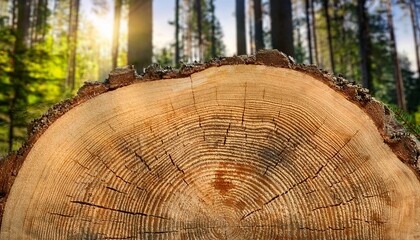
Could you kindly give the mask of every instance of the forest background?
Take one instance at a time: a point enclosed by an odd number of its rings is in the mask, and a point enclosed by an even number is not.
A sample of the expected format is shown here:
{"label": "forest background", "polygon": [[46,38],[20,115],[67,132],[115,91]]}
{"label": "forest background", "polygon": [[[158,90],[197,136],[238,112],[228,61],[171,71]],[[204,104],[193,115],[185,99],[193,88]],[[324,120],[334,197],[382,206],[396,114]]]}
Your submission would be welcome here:
{"label": "forest background", "polygon": [[140,74],[152,61],[163,66],[179,67],[188,62],[208,60],[215,57],[239,54],[253,54],[260,49],[276,48],[294,57],[297,62],[316,65],[368,88],[373,96],[389,105],[396,113],[398,119],[413,133],[419,137],[420,121],[420,73],[419,53],[420,27],[420,0],[172,0],[0,0],[0,157],[10,151],[18,149],[26,138],[26,127],[32,119],[38,117],[55,103],[75,95],[77,89],[87,81],[104,81],[112,69],[118,66],[134,65]]}

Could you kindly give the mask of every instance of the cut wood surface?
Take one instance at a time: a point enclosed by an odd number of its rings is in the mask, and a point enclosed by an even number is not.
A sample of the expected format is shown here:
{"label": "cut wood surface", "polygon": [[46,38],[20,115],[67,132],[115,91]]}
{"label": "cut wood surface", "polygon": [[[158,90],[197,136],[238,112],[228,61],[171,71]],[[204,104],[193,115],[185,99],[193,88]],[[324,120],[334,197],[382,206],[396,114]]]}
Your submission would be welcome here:
{"label": "cut wood surface", "polygon": [[365,90],[339,77],[335,77],[314,67],[295,64],[278,51],[261,51],[256,56],[219,59],[206,64],[186,65],[180,71],[149,67],[141,77],[130,68],[113,71],[107,82],[86,84],[79,92],[78,96],[56,106],[33,124],[28,142],[20,151],[3,161],[1,169],[1,239],[420,239],[420,215],[419,142],[398,125],[388,109],[368,95]]}

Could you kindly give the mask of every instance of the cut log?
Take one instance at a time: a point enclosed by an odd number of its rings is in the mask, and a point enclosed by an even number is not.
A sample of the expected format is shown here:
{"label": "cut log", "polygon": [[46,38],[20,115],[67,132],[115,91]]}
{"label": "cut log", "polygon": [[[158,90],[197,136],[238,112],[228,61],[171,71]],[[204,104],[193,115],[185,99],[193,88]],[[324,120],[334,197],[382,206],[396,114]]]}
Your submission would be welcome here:
{"label": "cut log", "polygon": [[296,64],[279,52],[264,50],[254,56],[217,59],[209,63],[183,66],[179,71],[150,67],[139,77],[132,68],[115,70],[105,83],[91,83],[84,86],[76,97],[54,107],[32,125],[28,142],[20,151],[3,161],[1,169],[1,239],[411,239],[420,238],[420,218],[419,143],[395,121],[389,109],[369,96],[365,90],[339,77],[335,77],[314,67]]}

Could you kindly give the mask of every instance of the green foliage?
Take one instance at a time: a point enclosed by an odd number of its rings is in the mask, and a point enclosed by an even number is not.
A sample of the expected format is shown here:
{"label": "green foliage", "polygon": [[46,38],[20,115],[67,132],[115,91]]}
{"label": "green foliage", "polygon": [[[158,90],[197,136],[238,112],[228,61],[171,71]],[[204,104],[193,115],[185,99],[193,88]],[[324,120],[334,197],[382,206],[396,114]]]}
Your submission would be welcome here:
{"label": "green foliage", "polygon": [[406,112],[405,112],[396,106],[394,105],[388,105],[389,108],[393,111],[396,118],[404,127],[406,129],[414,136],[419,140],[420,140],[420,122],[418,118],[418,117],[420,113],[420,105],[418,108],[418,113],[410,114]]}
{"label": "green foliage", "polygon": [[[179,23],[181,33],[179,37],[180,41],[180,59],[185,62],[189,62],[193,60],[207,61],[212,58],[212,54],[211,50],[212,44],[212,15],[210,3],[210,0],[201,0],[202,19],[201,23],[203,47],[203,59],[199,59],[198,55],[193,53],[198,53],[198,28],[195,1],[185,1],[180,5],[181,11],[180,11],[183,16],[184,21]],[[223,56],[226,48],[223,41],[223,34],[222,27],[219,20],[215,16],[215,37],[214,35],[215,43],[216,56]],[[177,24],[173,22],[168,23],[172,25]],[[170,64],[174,66],[178,64]]]}
{"label": "green foliage", "polygon": [[[9,144],[12,143],[12,149],[16,150],[26,137],[26,127],[31,119],[37,117],[44,112],[52,104],[58,101],[61,96],[61,84],[65,77],[65,67],[63,57],[63,52],[58,48],[54,48],[54,44],[52,35],[41,35],[37,38],[27,39],[24,44],[28,46],[17,51],[16,45],[15,30],[12,26],[3,22],[0,27],[0,132],[0,152],[5,153],[10,149]],[[37,26],[37,30],[41,32],[49,26]],[[10,131],[14,131],[11,136]],[[9,140],[10,136],[14,137]]]}
{"label": "green foliage", "polygon": [[156,62],[161,66],[172,66],[174,57],[172,51],[171,51],[167,48],[163,48],[159,50],[158,51],[154,57],[154,62]]}

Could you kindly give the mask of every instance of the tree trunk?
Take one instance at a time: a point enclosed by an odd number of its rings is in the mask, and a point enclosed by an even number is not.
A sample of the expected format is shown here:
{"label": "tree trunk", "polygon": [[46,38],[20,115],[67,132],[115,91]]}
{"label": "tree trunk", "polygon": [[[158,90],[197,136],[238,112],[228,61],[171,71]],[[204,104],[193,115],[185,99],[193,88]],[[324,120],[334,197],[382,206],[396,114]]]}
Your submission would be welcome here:
{"label": "tree trunk", "polygon": [[253,54],[256,52],[255,47],[255,30],[254,14],[254,5],[253,7],[254,2],[252,1],[248,1],[247,10],[248,27],[249,41],[249,49],[251,54]]}
{"label": "tree trunk", "polygon": [[11,93],[9,104],[9,109],[8,143],[9,151],[12,151],[15,139],[15,128],[17,124],[17,120],[18,102],[22,102],[26,103],[27,76],[27,72],[24,60],[26,52],[27,52],[30,22],[31,5],[31,1],[17,1],[15,5],[17,9],[16,24],[15,32],[16,36],[13,49],[12,60],[13,71],[11,75],[13,90]]}
{"label": "tree trunk", "polygon": [[323,8],[326,21],[327,30],[328,42],[329,51],[331,68],[332,71],[335,72],[335,68],[334,53],[332,43],[331,23],[330,19],[329,10],[329,0],[322,0],[323,4]]}
{"label": "tree trunk", "polygon": [[237,55],[241,55],[246,54],[246,47],[245,26],[245,0],[236,0],[236,21],[237,41]]}
{"label": "tree trunk", "polygon": [[312,67],[295,64],[279,52],[262,50],[254,57],[235,57],[172,72],[160,69],[148,72],[142,77],[136,76],[133,69],[118,69],[112,72],[107,83],[90,83],[81,89],[78,96],[55,107],[32,125],[28,142],[18,155],[13,155],[1,162],[0,173],[1,196],[0,201],[1,239],[156,239],[414,239],[420,233],[420,173],[417,158],[420,153],[420,144],[395,122],[389,109],[369,96],[360,88]]}
{"label": "tree trunk", "polygon": [[202,29],[202,11],[201,0],[195,0],[196,14],[197,14],[196,18],[197,24],[197,34],[198,44],[198,57],[199,61],[203,61],[203,48]]}
{"label": "tree trunk", "polygon": [[37,33],[36,40],[39,41],[44,41],[47,33],[47,29],[48,11],[48,1],[46,0],[38,0],[37,11],[36,25]]}
{"label": "tree trunk", "polygon": [[153,54],[152,41],[152,0],[130,0],[129,2],[128,37],[128,64],[134,65],[136,70],[140,72],[145,68],[151,63]]}
{"label": "tree trunk", "polygon": [[371,63],[370,58],[371,54],[369,26],[369,21],[368,16],[366,12],[366,0],[358,0],[357,5],[358,28],[359,38],[359,46],[361,62],[362,78],[362,85],[366,88],[373,92],[373,88],[371,72]]}
{"label": "tree trunk", "polygon": [[273,49],[277,49],[281,51],[290,56],[294,57],[293,33],[292,14],[291,0],[285,0],[281,1],[275,0],[270,0],[271,29],[272,45]]}
{"label": "tree trunk", "polygon": [[400,65],[398,57],[397,47],[396,47],[394,30],[393,23],[391,4],[391,0],[387,0],[386,4],[387,6],[387,14],[388,26],[390,37],[390,45],[392,61],[394,66],[393,73],[394,71],[394,77],[396,84],[396,89],[397,103],[399,107],[405,111],[407,110],[406,106],[406,102],[404,90],[404,86],[402,76]]}
{"label": "tree trunk", "polygon": [[180,7],[179,0],[175,0],[175,64],[173,65],[178,66],[180,63],[180,49],[179,32],[180,24],[179,17]]}
{"label": "tree trunk", "polygon": [[211,14],[211,54],[214,59],[216,56],[216,32],[215,30],[216,26],[215,13],[215,9],[214,0],[210,0]]}
{"label": "tree trunk", "polygon": [[119,47],[120,26],[121,14],[122,0],[114,0],[114,14],[113,33],[112,52],[112,69],[116,68],[118,63]]}
{"label": "tree trunk", "polygon": [[261,6],[261,0],[253,0],[254,13],[254,17],[255,37],[255,45],[256,51],[261,50],[259,49],[264,49],[263,27],[262,15]]}
{"label": "tree trunk", "polygon": [[420,64],[419,45],[418,34],[419,36],[420,29],[418,25],[418,17],[415,10],[415,1],[413,0],[409,1],[408,5],[409,5],[410,14],[413,30],[413,34],[415,50],[416,57],[417,69],[418,76],[420,79]]}
{"label": "tree trunk", "polygon": [[76,62],[77,44],[78,23],[80,0],[70,0],[70,16],[69,20],[68,43],[68,47],[69,51],[68,58],[67,74],[66,83],[66,90],[70,91],[74,91],[75,87]]}
{"label": "tree trunk", "polygon": [[319,65],[320,63],[318,52],[318,46],[316,30],[316,20],[315,9],[314,0],[310,0],[311,2],[311,10],[312,24],[311,22],[313,35],[314,43],[314,47],[315,61],[316,65]]}
{"label": "tree trunk", "polygon": [[312,64],[313,64],[313,55],[312,50],[313,52],[312,43],[311,31],[310,14],[310,0],[305,0],[305,12],[306,18],[305,16],[307,31],[307,38],[309,57],[309,63]]}

